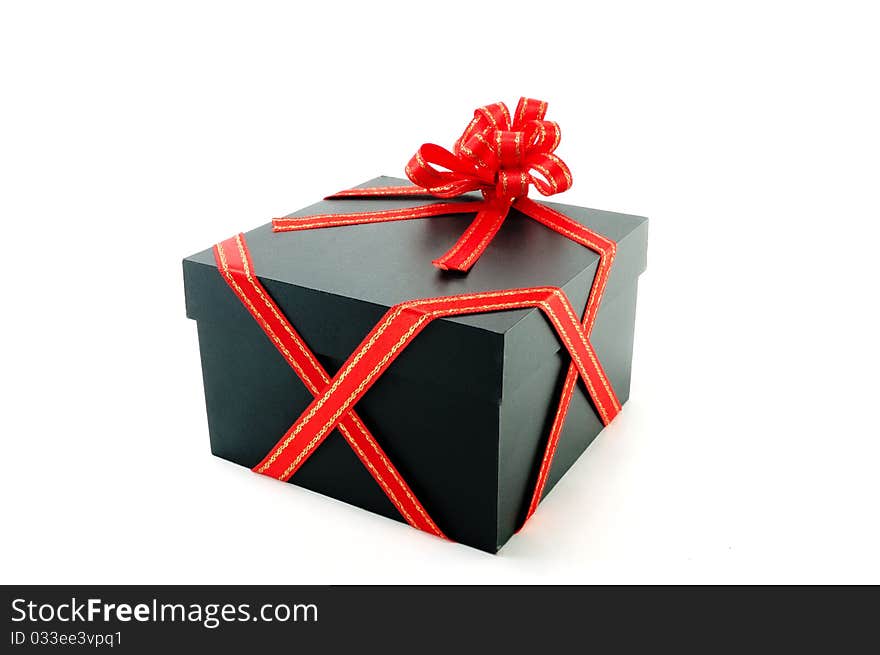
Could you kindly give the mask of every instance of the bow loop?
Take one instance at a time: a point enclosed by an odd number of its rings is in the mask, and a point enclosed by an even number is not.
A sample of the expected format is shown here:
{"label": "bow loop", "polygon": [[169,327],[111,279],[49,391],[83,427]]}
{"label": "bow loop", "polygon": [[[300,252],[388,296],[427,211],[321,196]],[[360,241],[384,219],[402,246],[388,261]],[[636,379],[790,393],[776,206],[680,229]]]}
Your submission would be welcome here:
{"label": "bow loop", "polygon": [[502,102],[498,102],[479,108],[475,112],[475,116],[484,119],[486,126],[490,126],[495,130],[501,130],[510,129],[512,125],[511,120],[510,113],[506,105]]}
{"label": "bow loop", "polygon": [[[433,195],[446,198],[460,195],[467,192],[479,189],[483,186],[484,182],[477,173],[476,165],[435,144],[428,143],[422,146],[411,159],[406,168],[406,174],[413,183],[424,188]],[[436,165],[448,170],[439,170],[432,165]]]}
{"label": "bow loop", "polygon": [[561,138],[561,130],[558,124],[552,121],[534,120],[527,123],[524,128],[524,133],[526,141],[526,151],[531,154],[535,152],[552,153],[559,145]]}
{"label": "bow loop", "polygon": [[524,97],[520,97],[514,116],[513,129],[520,129],[529,122],[534,121],[542,121],[546,115],[547,103],[539,100]]}
{"label": "bow loop", "polygon": [[456,147],[456,152],[472,161],[485,174],[487,174],[490,182],[494,177],[494,173],[499,167],[498,157],[494,147],[480,131],[472,135],[464,142],[457,142]]}
{"label": "bow loop", "polygon": [[572,176],[566,164],[555,154],[547,153],[539,153],[528,158],[530,169],[536,171],[538,175],[530,174],[530,180],[542,195],[548,196],[568,190],[572,185]]}

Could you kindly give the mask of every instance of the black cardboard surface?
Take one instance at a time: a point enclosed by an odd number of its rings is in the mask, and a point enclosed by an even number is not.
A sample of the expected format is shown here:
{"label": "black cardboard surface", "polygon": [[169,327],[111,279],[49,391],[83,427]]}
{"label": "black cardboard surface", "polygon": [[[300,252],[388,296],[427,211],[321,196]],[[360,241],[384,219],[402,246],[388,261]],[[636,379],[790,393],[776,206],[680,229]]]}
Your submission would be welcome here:
{"label": "black cardboard surface", "polygon": [[[515,310],[437,320],[428,327],[358,404],[357,410],[440,527],[453,539],[494,553],[522,520],[568,358],[538,310]],[[599,256],[514,211],[486,251],[468,275],[440,272],[429,263],[456,241],[473,216],[463,215],[275,234],[267,224],[245,234],[259,279],[332,375],[391,304],[410,299],[525,286],[560,285],[579,312],[583,310]],[[212,453],[250,468],[265,455],[311,400],[306,390],[218,274],[210,248],[184,260],[187,315],[198,322]],[[637,278],[646,265],[647,220],[640,217],[547,203],[619,244],[617,256],[591,340],[622,403],[628,397]],[[290,481],[393,518],[400,516],[336,431]],[[602,428],[581,386],[575,397],[551,472],[545,495]],[[372,199],[323,201],[291,215],[414,206],[419,201]],[[372,179],[366,186],[402,183],[395,178]]]}

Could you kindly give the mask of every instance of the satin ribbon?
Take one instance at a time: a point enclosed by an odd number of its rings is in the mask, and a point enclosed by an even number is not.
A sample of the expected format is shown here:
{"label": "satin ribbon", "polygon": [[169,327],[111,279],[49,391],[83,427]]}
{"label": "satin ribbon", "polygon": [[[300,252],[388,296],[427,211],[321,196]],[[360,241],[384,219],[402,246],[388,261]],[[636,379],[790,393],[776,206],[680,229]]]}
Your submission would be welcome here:
{"label": "satin ribbon", "polygon": [[496,103],[476,109],[473,118],[451,151],[432,143],[423,144],[407,164],[405,173],[415,186],[392,186],[345,190],[327,198],[413,197],[420,196],[447,199],[476,191],[481,192],[483,200],[463,203],[437,203],[423,207],[342,214],[324,214],[293,218],[273,218],[273,230],[280,232],[355,224],[412,219],[454,213],[476,213],[472,223],[448,252],[433,261],[434,266],[446,270],[468,271],[488,246],[500,228],[512,207],[535,219],[534,206],[526,201],[529,187],[534,186],[545,197],[571,188],[573,178],[567,166],[554,152],[561,141],[561,130],[556,122],[544,120],[548,103],[521,97],[513,116],[503,102]]}

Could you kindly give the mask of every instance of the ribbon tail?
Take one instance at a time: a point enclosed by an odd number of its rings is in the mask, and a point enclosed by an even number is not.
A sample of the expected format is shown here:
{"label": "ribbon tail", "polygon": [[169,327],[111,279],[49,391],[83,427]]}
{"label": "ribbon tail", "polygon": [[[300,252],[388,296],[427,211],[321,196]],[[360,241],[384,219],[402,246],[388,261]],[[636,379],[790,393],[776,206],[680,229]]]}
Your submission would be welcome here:
{"label": "ribbon tail", "polygon": [[449,214],[478,212],[486,206],[482,200],[473,202],[444,202],[414,207],[343,214],[321,214],[296,217],[289,217],[273,218],[272,223],[274,232],[283,232],[361,224],[416,219]]}
{"label": "ribbon tail", "polygon": [[508,209],[490,205],[477,213],[476,217],[468,228],[450,250],[431,263],[443,270],[453,270],[463,272],[467,272],[477,260],[497,233],[508,213]]}
{"label": "ribbon tail", "polygon": [[397,186],[388,186],[355,188],[343,190],[325,197],[325,200],[348,198],[352,199],[377,197],[390,198],[417,197],[432,198],[436,197],[426,189],[422,187],[414,185],[401,185]]}

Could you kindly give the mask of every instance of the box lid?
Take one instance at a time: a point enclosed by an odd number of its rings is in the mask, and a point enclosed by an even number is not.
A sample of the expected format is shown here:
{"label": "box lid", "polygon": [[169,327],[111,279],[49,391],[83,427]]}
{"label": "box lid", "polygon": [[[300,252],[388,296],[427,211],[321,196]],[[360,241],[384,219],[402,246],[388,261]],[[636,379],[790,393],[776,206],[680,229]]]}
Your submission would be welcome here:
{"label": "box lid", "polygon": [[[576,310],[582,313],[600,256],[531,219],[512,209],[498,234],[468,274],[437,270],[430,262],[453,245],[473,218],[466,214],[274,234],[270,223],[244,233],[260,280],[312,349],[320,356],[338,364],[345,360],[390,306],[411,299],[523,287],[552,285],[563,288]],[[517,370],[525,374],[542,359],[561,349],[539,309],[522,309],[438,319],[428,326],[415,342],[397,358],[387,375],[398,375],[432,385],[463,387],[496,403],[501,401],[505,366],[508,379],[517,379]],[[632,281],[646,268],[647,218],[553,203],[545,203],[618,244],[617,254],[605,293],[606,302]],[[201,321],[222,321],[225,312],[243,310],[218,273],[210,247],[183,260],[188,317]],[[320,213],[345,213],[417,206],[433,200],[372,198],[324,200],[289,215],[294,217]],[[382,176],[360,186],[404,185],[407,181]],[[504,347],[510,343],[531,343],[528,349]],[[459,201],[475,200],[465,195]]]}

